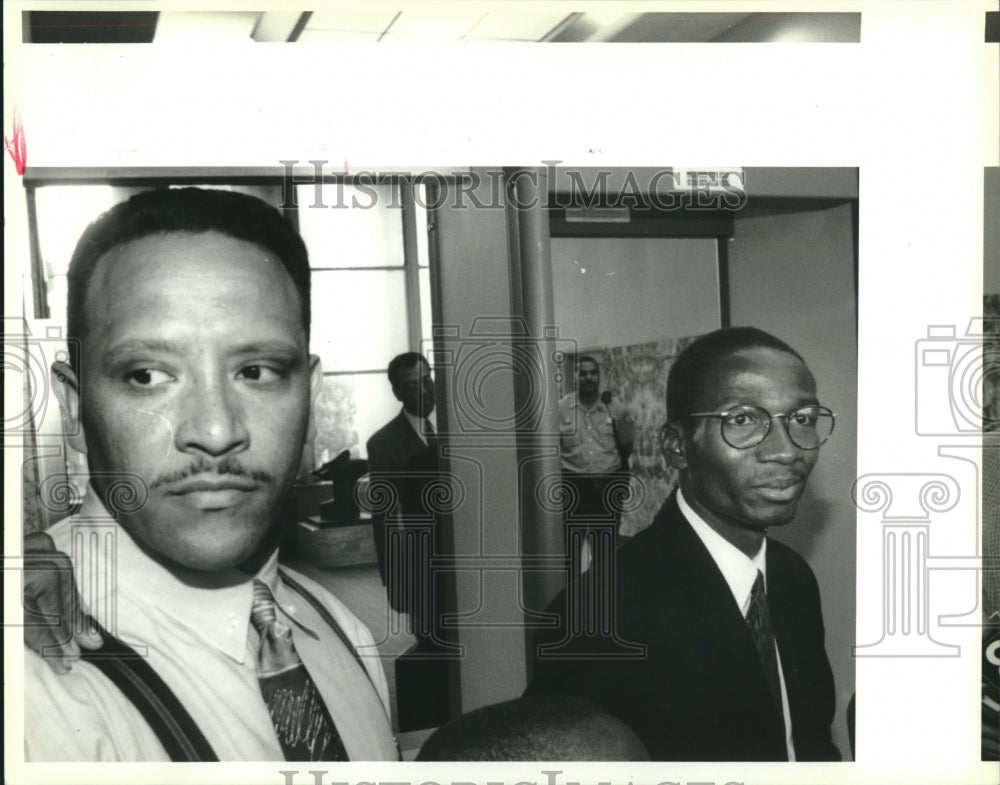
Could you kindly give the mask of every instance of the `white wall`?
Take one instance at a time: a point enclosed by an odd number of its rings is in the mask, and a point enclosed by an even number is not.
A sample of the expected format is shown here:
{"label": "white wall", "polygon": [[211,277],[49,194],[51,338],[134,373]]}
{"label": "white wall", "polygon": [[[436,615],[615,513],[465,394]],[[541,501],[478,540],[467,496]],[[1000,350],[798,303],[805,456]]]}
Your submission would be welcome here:
{"label": "white wall", "polygon": [[[856,510],[850,495],[856,477],[857,361],[851,206],[847,204],[823,210],[737,218],[734,238],[730,244],[730,288],[732,324],[756,326],[777,335],[802,354],[816,377],[820,400],[837,413],[836,431],[824,448],[799,509],[797,521],[773,534],[796,549],[810,564],[820,584],[827,635],[826,646],[834,672],[838,697],[838,715],[835,725],[835,741],[846,756],[849,752],[844,711],[854,689],[855,677],[851,646],[855,641],[855,555]],[[885,391],[887,401],[894,391]]]}
{"label": "white wall", "polygon": [[580,347],[620,346],[704,333],[720,326],[716,241],[712,239],[665,238],[573,238],[553,238],[551,248],[555,316],[561,337],[576,340]]}

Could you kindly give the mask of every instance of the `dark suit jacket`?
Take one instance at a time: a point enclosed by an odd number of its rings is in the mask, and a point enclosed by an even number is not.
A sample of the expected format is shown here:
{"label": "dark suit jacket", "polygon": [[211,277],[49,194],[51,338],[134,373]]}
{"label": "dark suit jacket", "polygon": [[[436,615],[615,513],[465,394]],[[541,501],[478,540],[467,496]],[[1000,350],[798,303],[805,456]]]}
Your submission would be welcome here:
{"label": "dark suit jacket", "polygon": [[421,517],[424,512],[421,502],[421,491],[428,474],[436,470],[436,457],[432,448],[425,445],[402,411],[374,434],[367,443],[369,469],[372,481],[388,481],[394,487],[398,505],[386,512],[373,514],[372,523],[380,572],[383,582],[395,589],[388,594],[392,607],[401,612],[410,611],[408,598],[413,596],[412,586],[408,589],[397,580],[387,582],[388,573],[391,569],[397,579],[403,576],[421,579],[426,570],[418,569],[422,566],[415,563],[416,555],[412,553],[400,553],[396,555],[406,563],[389,564],[386,549],[387,524],[403,525],[407,515]]}
{"label": "dark suit jacket", "polygon": [[409,422],[402,408],[399,414],[372,435],[367,443],[368,460],[371,471],[386,472],[406,470],[414,456],[425,450],[426,446]]}
{"label": "dark suit jacket", "polygon": [[[538,643],[559,646],[550,656],[540,658],[536,645],[534,677],[528,693],[570,693],[597,700],[630,724],[646,745],[652,760],[735,761],[785,760],[787,754],[779,715],[770,700],[767,683],[747,625],[720,570],[681,512],[672,494],[650,526],[621,548],[616,561],[617,583],[612,612],[618,641],[566,630],[566,592],[549,608],[564,617],[559,629],[539,636]],[[805,561],[785,545],[770,539],[767,548],[768,597],[788,695],[797,760],[841,760],[829,733],[835,705],[833,677],[824,647],[824,633],[817,582]],[[596,597],[589,570],[578,588],[577,598]],[[630,659],[621,657],[626,642],[644,644],[646,653]]]}

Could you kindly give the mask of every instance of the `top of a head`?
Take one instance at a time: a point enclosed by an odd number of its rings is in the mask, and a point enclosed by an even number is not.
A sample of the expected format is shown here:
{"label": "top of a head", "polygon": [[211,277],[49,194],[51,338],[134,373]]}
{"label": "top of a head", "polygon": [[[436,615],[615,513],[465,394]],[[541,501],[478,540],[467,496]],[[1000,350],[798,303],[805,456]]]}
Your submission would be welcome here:
{"label": "top of a head", "polygon": [[739,352],[759,348],[768,348],[787,353],[805,363],[800,354],[782,340],[762,330],[752,327],[731,327],[720,329],[700,336],[682,350],[673,363],[668,374],[666,400],[668,421],[674,421],[700,409],[704,381],[718,363]]}
{"label": "top of a head", "polygon": [[621,721],[593,702],[576,696],[552,695],[533,695],[480,708],[442,726],[429,737],[417,756],[417,761],[553,761],[648,760],[648,754],[638,737]]}
{"label": "top of a head", "polygon": [[255,244],[276,255],[292,279],[299,296],[305,334],[308,341],[310,320],[310,271],[307,251],[304,243],[292,224],[274,208],[257,198],[237,192],[189,187],[177,189],[155,189],[142,192],[110,208],[87,227],[77,244],[68,269],[68,336],[79,340],[85,331],[86,300],[89,282],[101,258],[115,247],[152,235],[173,232],[197,234],[213,231]]}
{"label": "top of a head", "polygon": [[416,367],[421,362],[429,365],[425,357],[420,352],[407,352],[398,355],[391,360],[388,366],[387,373],[391,385],[395,387],[398,381],[398,375],[399,371],[405,370]]}

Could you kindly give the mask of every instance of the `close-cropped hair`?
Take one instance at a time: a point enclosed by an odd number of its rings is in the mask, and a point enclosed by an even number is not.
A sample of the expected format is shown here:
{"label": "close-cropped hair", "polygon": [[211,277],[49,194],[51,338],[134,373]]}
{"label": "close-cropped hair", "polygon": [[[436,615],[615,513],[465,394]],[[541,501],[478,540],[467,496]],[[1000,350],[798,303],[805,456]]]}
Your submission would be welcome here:
{"label": "close-cropped hair", "polygon": [[476,709],[440,727],[426,740],[417,756],[417,761],[547,761],[648,760],[648,753],[640,740],[622,721],[591,701],[575,696],[553,695],[532,695]]}
{"label": "close-cropped hair", "polygon": [[68,271],[67,327],[70,339],[81,339],[85,331],[88,286],[100,259],[116,247],[148,236],[167,233],[199,234],[213,231],[254,244],[276,255],[291,278],[298,294],[303,326],[308,341],[310,329],[310,269],[306,247],[293,225],[278,210],[257,198],[237,192],[189,187],[177,189],[155,189],[142,192],[110,208],[89,225],[76,245]]}
{"label": "close-cropped hair", "polygon": [[585,354],[577,357],[575,364],[577,371],[584,362],[589,362],[600,368],[598,361],[591,355]]}
{"label": "close-cropped hair", "polygon": [[721,362],[732,355],[742,351],[759,348],[768,348],[787,353],[805,363],[800,354],[780,339],[762,330],[752,327],[730,327],[720,329],[699,337],[682,350],[673,363],[668,374],[666,400],[668,421],[675,421],[696,411],[703,396],[703,384],[714,368]]}
{"label": "close-cropped hair", "polygon": [[420,362],[427,363],[426,359],[420,352],[407,352],[398,355],[391,360],[387,369],[387,373],[390,384],[394,387],[397,385],[399,372],[405,370],[416,367]]}

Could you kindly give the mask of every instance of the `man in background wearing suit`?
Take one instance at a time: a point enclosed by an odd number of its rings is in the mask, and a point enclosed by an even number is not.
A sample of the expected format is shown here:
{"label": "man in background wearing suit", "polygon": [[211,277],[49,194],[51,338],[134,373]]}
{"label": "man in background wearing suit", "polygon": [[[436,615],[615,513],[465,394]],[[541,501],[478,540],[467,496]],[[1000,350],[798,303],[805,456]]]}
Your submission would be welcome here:
{"label": "man in background wearing suit", "polygon": [[[829,733],[835,705],[833,677],[826,653],[818,586],[809,565],[791,549],[767,536],[769,528],[790,525],[821,445],[832,433],[834,415],[819,403],[815,380],[799,354],[781,340],[755,328],[728,328],[700,337],[679,354],[670,371],[667,389],[668,421],[661,434],[661,447],[669,463],[679,471],[679,489],[669,497],[651,525],[618,551],[617,590],[613,595],[617,640],[641,644],[630,652],[609,650],[608,639],[570,628],[566,620],[579,614],[572,604],[590,595],[585,586],[574,587],[561,629],[544,633],[538,643],[531,693],[577,694],[600,702],[631,726],[646,746],[652,760],[841,760]],[[560,613],[567,609],[564,593],[552,607]],[[609,607],[584,609],[611,619]]]}
{"label": "man in background wearing suit", "polygon": [[[429,418],[435,407],[435,388],[428,361],[420,353],[408,352],[397,356],[389,363],[387,372],[394,396],[402,403],[402,411],[368,439],[367,449],[373,496],[378,495],[377,484],[386,483],[391,487],[395,503],[387,510],[379,510],[373,514],[373,533],[382,581],[387,587],[390,604],[396,610],[410,615],[414,633],[420,640],[431,636],[427,615],[429,568],[419,543],[407,537],[391,538],[390,533],[404,535],[406,518],[422,519],[426,514],[421,497],[422,486],[437,467],[437,459],[434,427]],[[399,547],[387,548],[389,540],[395,540]]]}

